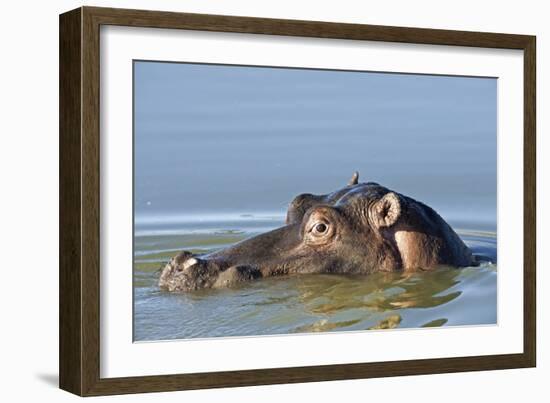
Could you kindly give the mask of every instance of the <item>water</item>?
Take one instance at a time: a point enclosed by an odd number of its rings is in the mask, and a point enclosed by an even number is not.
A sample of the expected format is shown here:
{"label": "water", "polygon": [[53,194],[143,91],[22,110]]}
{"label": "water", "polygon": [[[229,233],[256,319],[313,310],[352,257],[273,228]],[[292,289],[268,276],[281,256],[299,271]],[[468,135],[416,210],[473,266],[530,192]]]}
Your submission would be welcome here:
{"label": "water", "polygon": [[179,216],[209,216],[216,214],[282,212],[293,197],[301,193],[326,193],[342,188],[353,172],[358,169],[362,181],[374,181],[430,205],[446,219],[469,220],[472,228],[494,229],[496,224],[496,110],[497,79],[453,77],[204,65],[169,63],[135,62],[135,188],[134,201],[136,217],[168,219]]}
{"label": "water", "polygon": [[[134,340],[156,340],[354,330],[378,328],[496,324],[497,273],[496,260],[496,143],[497,139],[496,110],[497,79],[459,77],[213,65],[135,61],[134,66],[134,215],[135,222],[134,277]],[[180,250],[207,252],[280,226],[289,201],[302,192],[321,194],[341,189],[355,170],[360,171],[360,181],[373,181],[430,205],[453,226],[476,254],[484,256],[486,262],[476,268],[446,269],[413,275],[377,274],[362,277],[311,275],[261,280],[230,289],[173,294],[160,291],[157,286],[160,267]]]}
{"label": "water", "polygon": [[196,220],[184,221],[186,217],[180,217],[178,226],[172,222],[154,225],[150,222],[138,224],[135,238],[134,323],[134,337],[136,341],[259,335],[290,334],[300,332],[311,332],[468,325],[496,324],[497,273],[496,258],[496,237],[494,232],[478,231],[458,232],[473,252],[485,260],[479,267],[456,268],[442,268],[436,271],[406,275],[399,273],[379,273],[367,276],[303,275],[265,279],[244,284],[234,288],[217,290],[202,290],[190,293],[170,293],[160,290],[157,285],[160,267],[181,249],[202,253],[224,247],[237,241],[283,224],[281,216],[272,215],[234,214],[236,215],[206,217],[203,221]]}

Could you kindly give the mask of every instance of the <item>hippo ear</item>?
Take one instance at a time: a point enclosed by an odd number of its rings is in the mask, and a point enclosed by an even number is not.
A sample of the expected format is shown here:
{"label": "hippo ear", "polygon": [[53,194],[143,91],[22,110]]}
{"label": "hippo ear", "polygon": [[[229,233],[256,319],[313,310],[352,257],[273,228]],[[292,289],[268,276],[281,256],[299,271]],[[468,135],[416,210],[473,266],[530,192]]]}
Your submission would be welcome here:
{"label": "hippo ear", "polygon": [[374,215],[375,223],[380,227],[390,227],[395,224],[401,215],[401,203],[399,197],[395,193],[391,192],[383,196],[374,206]]}

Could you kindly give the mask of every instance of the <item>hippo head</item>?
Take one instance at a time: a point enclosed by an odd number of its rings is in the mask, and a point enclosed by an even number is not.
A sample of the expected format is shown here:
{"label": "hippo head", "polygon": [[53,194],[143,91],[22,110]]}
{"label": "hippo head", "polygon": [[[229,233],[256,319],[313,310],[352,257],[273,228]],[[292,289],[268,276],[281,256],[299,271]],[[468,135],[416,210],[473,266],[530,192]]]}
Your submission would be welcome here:
{"label": "hippo head", "polygon": [[474,262],[469,250],[447,223],[430,207],[372,182],[360,183],[356,172],[347,186],[335,192],[323,195],[301,194],[290,203],[285,226],[245,240],[225,249],[203,255],[197,255],[184,251],[172,259],[162,270],[159,283],[160,287],[172,291],[185,291],[203,288],[220,288],[241,282],[270,276],[306,273],[368,274],[377,271],[418,270],[429,270],[441,265],[466,266]]}

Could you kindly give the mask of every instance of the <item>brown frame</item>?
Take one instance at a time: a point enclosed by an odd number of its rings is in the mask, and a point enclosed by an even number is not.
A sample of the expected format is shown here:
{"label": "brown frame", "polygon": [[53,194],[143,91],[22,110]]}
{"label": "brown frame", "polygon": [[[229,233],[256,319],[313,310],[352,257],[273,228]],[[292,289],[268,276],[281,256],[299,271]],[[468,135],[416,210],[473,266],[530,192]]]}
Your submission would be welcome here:
{"label": "brown frame", "polygon": [[[319,22],[104,8],[82,7],[60,15],[60,271],[60,342],[59,346],[60,388],[83,396],[303,382],[516,368],[534,367],[536,363],[536,130],[536,40],[535,36]],[[100,378],[99,257],[99,199],[100,183],[99,160],[99,38],[101,25],[114,25],[295,36],[495,48],[519,49],[524,51],[524,349],[522,354],[513,354],[334,365],[117,378]]]}

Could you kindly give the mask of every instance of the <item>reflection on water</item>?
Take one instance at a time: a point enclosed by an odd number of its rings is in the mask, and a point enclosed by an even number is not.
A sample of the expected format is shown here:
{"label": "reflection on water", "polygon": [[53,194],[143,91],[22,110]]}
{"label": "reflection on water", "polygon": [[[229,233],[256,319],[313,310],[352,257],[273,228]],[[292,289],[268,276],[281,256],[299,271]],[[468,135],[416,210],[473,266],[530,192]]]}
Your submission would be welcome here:
{"label": "reflection on water", "polygon": [[190,293],[167,293],[158,289],[157,284],[160,267],[180,249],[204,252],[223,247],[256,233],[280,225],[280,217],[273,215],[235,215],[229,222],[212,220],[192,223],[190,227],[137,222],[135,244],[134,289],[134,337],[136,341],[233,336],[281,334],[304,332],[314,332],[490,324],[496,324],[497,273],[496,258],[496,233],[458,231],[468,245],[483,262],[480,266],[457,269],[443,267],[437,271],[411,274],[393,273],[378,273],[367,276],[301,275],[261,280],[222,290],[202,290]]}

